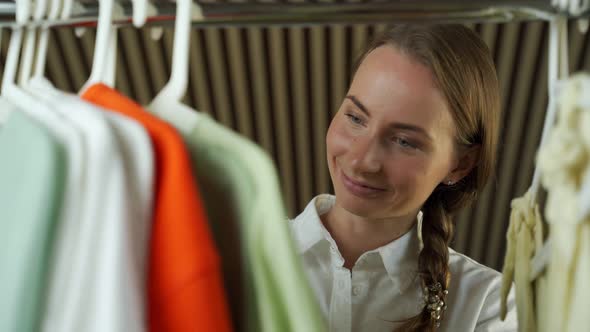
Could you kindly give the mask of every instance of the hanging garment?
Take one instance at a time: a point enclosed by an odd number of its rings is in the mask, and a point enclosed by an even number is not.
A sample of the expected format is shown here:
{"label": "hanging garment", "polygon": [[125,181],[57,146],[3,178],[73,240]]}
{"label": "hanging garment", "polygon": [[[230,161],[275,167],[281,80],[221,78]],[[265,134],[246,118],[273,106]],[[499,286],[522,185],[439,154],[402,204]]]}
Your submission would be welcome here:
{"label": "hanging garment", "polygon": [[43,297],[48,271],[48,264],[53,236],[53,230],[61,213],[62,199],[64,195],[67,164],[65,149],[48,130],[37,122],[16,109],[8,117],[0,130],[0,155],[3,159],[0,163],[0,220],[2,227],[0,238],[2,245],[0,252],[0,295],[0,331],[15,332],[38,331],[43,304]]}
{"label": "hanging garment", "polygon": [[[193,113],[193,117],[198,117],[192,130],[184,125],[185,139],[190,151],[194,166],[210,219],[212,228],[221,251],[232,310],[236,323],[236,331],[325,331],[325,325],[316,301],[306,280],[286,223],[282,222],[286,217],[278,180],[273,163],[260,148],[248,140],[215,122],[207,114]],[[173,123],[175,119],[166,119]]]}
{"label": "hanging garment", "polygon": [[190,158],[181,138],[173,128],[145,111],[137,104],[106,85],[97,84],[88,88],[83,94],[83,98],[91,102],[134,119],[142,124],[147,130],[152,140],[156,158],[156,188],[154,218],[150,247],[148,282],[148,314],[150,331],[230,331],[231,327],[221,275],[219,258],[211,237],[190,166]]}
{"label": "hanging garment", "polygon": [[[43,331],[143,331],[144,320],[142,295],[145,289],[143,267],[138,265],[145,265],[145,257],[142,263],[132,249],[146,232],[141,229],[150,225],[146,222],[140,223],[134,219],[134,207],[129,186],[125,182],[130,174],[126,173],[126,161],[120,149],[127,144],[116,135],[120,129],[111,127],[112,121],[103,116],[103,111],[90,104],[83,102],[77,96],[65,94],[54,89],[46,89],[43,101],[52,106],[65,120],[69,121],[82,133],[85,150],[85,178],[79,188],[82,199],[80,219],[69,223],[61,223],[56,240],[56,251],[52,261],[51,284],[48,291],[46,310],[43,327]],[[127,127],[138,126],[130,122]]]}
{"label": "hanging garment", "polygon": [[[129,168],[126,172],[126,178],[130,183],[129,185],[134,192],[131,197],[136,202],[133,206],[135,211],[132,213],[138,216],[132,220],[141,220],[145,225],[147,234],[151,225],[154,181],[155,175],[155,164],[153,150],[150,139],[145,129],[139,124],[134,121],[129,121],[126,117],[109,112],[105,113],[110,125],[119,128],[115,132],[119,137],[125,167]],[[68,94],[56,89],[49,81],[42,77],[37,77],[29,80],[26,90],[38,99],[42,100],[47,104],[56,105],[56,110],[62,112],[63,116],[67,119],[68,116],[77,116],[68,113],[70,110],[61,105],[61,96],[68,96]],[[87,103],[82,100],[76,101],[84,104],[83,108],[88,108]],[[83,195],[84,188],[80,188],[83,189],[78,194]],[[102,114],[105,110],[99,109]]]}
{"label": "hanging garment", "polygon": [[566,82],[559,99],[559,109],[555,126],[548,136],[547,143],[542,146],[538,155],[538,163],[542,173],[541,181],[548,193],[545,211],[547,221],[550,225],[549,238],[552,244],[549,264],[547,270],[546,288],[547,296],[543,299],[548,302],[542,305],[546,311],[542,315],[547,315],[545,325],[539,327],[541,331],[586,331],[590,325],[590,315],[586,312],[590,304],[590,288],[586,285],[590,277],[590,215],[580,215],[581,206],[586,203],[579,200],[581,186],[589,175],[590,163],[590,108],[579,106],[579,101],[588,94],[588,75],[576,75]]}
{"label": "hanging garment", "polygon": [[[80,123],[81,129],[93,125],[92,115],[85,115],[78,112],[72,112],[72,109],[81,110],[91,108],[98,116],[105,115],[108,123],[112,128],[123,159],[125,184],[126,218],[124,222],[113,220],[102,223],[102,228],[111,227],[118,236],[110,240],[122,242],[116,245],[124,247],[117,258],[104,261],[107,266],[98,265],[94,268],[102,268],[95,275],[110,274],[113,281],[110,287],[121,287],[125,290],[112,290],[97,295],[105,297],[101,302],[119,315],[119,319],[105,321],[100,324],[92,323],[98,329],[132,331],[137,330],[144,331],[146,327],[145,292],[147,275],[147,255],[152,216],[153,191],[155,176],[155,164],[152,146],[148,134],[141,125],[123,116],[99,109],[76,97],[55,89],[47,79],[40,77],[32,79],[29,83],[27,91],[48,104],[54,105],[66,117],[72,117]],[[68,266],[67,252],[72,249],[63,246],[61,265]],[[82,182],[79,195],[84,196],[88,187]],[[56,287],[54,301],[60,301],[59,294],[66,290],[58,291]],[[70,104],[64,106],[63,99],[70,100]],[[93,132],[92,128],[88,128],[87,132]],[[60,307],[55,304],[48,307]],[[71,241],[64,239],[64,244]],[[111,293],[118,293],[115,298]]]}
{"label": "hanging garment", "polygon": [[[344,260],[334,240],[323,224],[320,217],[334,206],[336,198],[331,195],[319,195],[312,200],[301,214],[290,222],[290,226],[303,259],[307,275],[319,301],[322,312],[328,321],[330,330],[339,332],[352,331],[391,332],[399,325],[395,321],[402,321],[420,313],[424,306],[421,282],[417,275],[418,258],[420,250],[417,226],[401,237],[386,245],[362,254],[351,271],[344,267]],[[451,281],[446,302],[448,307],[437,331],[445,332],[466,331],[516,331],[517,327],[514,293],[510,293],[507,320],[500,320],[500,298],[501,274],[449,248],[449,266],[451,274]]]}
{"label": "hanging garment", "polygon": [[534,300],[533,285],[531,278],[530,262],[535,252],[535,246],[536,228],[542,227],[542,220],[537,206],[532,204],[530,191],[525,196],[512,200],[511,209],[510,222],[506,237],[507,239],[507,248],[503,270],[502,287],[502,318],[506,317],[508,296],[513,284],[513,279],[516,296],[516,302],[518,322],[518,330],[522,332],[533,332],[537,331],[535,323],[536,319],[534,307]]}
{"label": "hanging garment", "polygon": [[5,98],[0,98],[0,129],[2,126],[7,120],[9,116],[12,112],[14,106],[9,103]]}
{"label": "hanging garment", "polygon": [[[65,122],[47,106],[43,103],[36,100],[20,89],[15,87],[8,87],[3,97],[15,106],[12,112],[21,112],[46,129],[56,142],[63,148],[65,175],[63,194],[64,197],[60,198],[61,205],[59,215],[53,221],[51,231],[65,220],[79,220],[79,201],[75,201],[75,188],[80,178],[82,154],[82,147],[80,141],[80,136],[72,126]],[[43,270],[47,273],[34,276],[21,276],[23,281],[29,278],[34,278],[43,285],[32,283],[31,288],[17,287],[19,291],[23,292],[22,297],[37,296],[36,301],[43,301],[46,287],[51,280],[50,275],[50,270]],[[10,319],[38,322],[41,318],[42,312],[37,312],[37,317],[25,316],[31,312],[24,309]],[[50,243],[45,245],[37,246],[37,250],[48,250],[38,255],[46,255],[55,249]],[[16,270],[12,273],[23,273],[25,272]],[[24,294],[30,290],[34,292],[28,295]],[[5,287],[10,287],[7,283]],[[7,302],[11,301],[7,298]]]}
{"label": "hanging garment", "polygon": [[[548,302],[547,281],[546,273],[541,273],[535,277],[534,283],[535,297],[534,295],[535,305],[534,310],[535,312],[537,331],[544,331],[543,326],[547,326],[546,306]],[[545,234],[543,224],[540,219],[535,226],[535,235],[534,239],[535,245],[535,253],[540,253],[543,249]]]}
{"label": "hanging garment", "polygon": [[[125,161],[126,187],[128,185],[132,209],[130,215],[131,226],[135,235],[130,249],[136,258],[134,262],[135,267],[134,272],[147,271],[147,253],[149,249],[149,237],[153,215],[153,208],[155,169],[154,153],[150,138],[145,128],[135,121],[122,115],[110,112],[104,112],[110,125],[115,129],[115,134],[120,145],[122,154]],[[148,277],[142,272],[137,276],[141,286],[140,303],[144,304],[146,300],[143,295],[146,285],[143,281]],[[146,316],[142,315],[142,321]]]}
{"label": "hanging garment", "polygon": [[[256,198],[253,182],[251,176],[235,156],[228,153],[227,149],[215,139],[211,140],[216,144],[210,143],[211,137],[201,139],[199,123],[202,116],[207,116],[178,103],[170,103],[155,108],[153,102],[147,109],[176,128],[183,137],[191,158],[193,171],[205,206],[210,228],[220,253],[224,282],[233,326],[236,331],[260,331],[260,324],[253,290],[254,287],[248,262],[248,247],[243,239],[246,234],[241,228],[248,224],[244,219]],[[230,132],[226,129],[216,130],[220,128],[210,119],[204,119],[207,126],[205,131],[210,130],[213,138],[226,135]]]}

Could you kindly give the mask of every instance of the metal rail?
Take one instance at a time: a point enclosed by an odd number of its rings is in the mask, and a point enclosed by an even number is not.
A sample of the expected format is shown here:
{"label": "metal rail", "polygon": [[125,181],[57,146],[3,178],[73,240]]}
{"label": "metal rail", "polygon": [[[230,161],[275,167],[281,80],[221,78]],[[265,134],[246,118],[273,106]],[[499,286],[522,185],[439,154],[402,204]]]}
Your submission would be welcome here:
{"label": "metal rail", "polygon": [[[471,0],[392,0],[386,1],[382,0],[363,2],[318,0],[291,2],[270,2],[263,0],[256,2],[197,2],[201,7],[203,16],[194,18],[192,24],[210,26],[295,25],[338,24],[355,23],[383,23],[417,21],[440,22],[498,22],[536,20],[548,20],[557,12],[551,5],[551,0],[496,0],[492,1],[486,0],[479,1]],[[83,10],[69,21],[45,22],[57,26],[94,26],[98,15],[98,1],[82,0]],[[174,19],[175,5],[169,1],[159,0],[153,3],[158,12],[155,16],[150,16],[147,25],[167,25]],[[0,22],[6,24],[14,22],[15,2],[0,1]],[[117,17],[116,23],[122,25],[129,24],[132,11],[131,2],[121,2],[124,15]],[[585,17],[590,13],[584,13],[577,17]]]}

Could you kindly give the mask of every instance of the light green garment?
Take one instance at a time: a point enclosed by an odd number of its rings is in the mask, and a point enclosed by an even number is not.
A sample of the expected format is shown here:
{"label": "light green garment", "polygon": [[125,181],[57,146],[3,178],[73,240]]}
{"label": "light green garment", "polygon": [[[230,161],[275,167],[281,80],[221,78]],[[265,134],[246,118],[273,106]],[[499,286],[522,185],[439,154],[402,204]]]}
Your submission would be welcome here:
{"label": "light green garment", "polygon": [[12,112],[0,130],[0,224],[2,230],[0,234],[0,332],[18,332],[37,331],[42,313],[42,306],[53,233],[60,210],[65,180],[66,164],[64,149],[42,126],[17,110]]}
{"label": "light green garment", "polygon": [[193,131],[185,136],[194,164],[199,187],[204,201],[217,244],[223,258],[224,272],[235,329],[255,332],[262,331],[301,332],[326,331],[325,324],[321,312],[305,276],[300,258],[295,249],[288,226],[286,213],[274,164],[265,152],[253,143],[219,124],[204,114],[200,114],[198,125]]}

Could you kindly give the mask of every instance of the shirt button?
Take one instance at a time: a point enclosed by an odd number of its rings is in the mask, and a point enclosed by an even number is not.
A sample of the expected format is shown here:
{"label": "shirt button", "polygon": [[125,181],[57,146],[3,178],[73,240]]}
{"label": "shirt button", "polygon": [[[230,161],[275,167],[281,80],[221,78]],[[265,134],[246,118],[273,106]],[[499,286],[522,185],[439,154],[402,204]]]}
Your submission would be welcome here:
{"label": "shirt button", "polygon": [[358,296],[360,292],[360,287],[358,286],[354,286],[352,290],[353,297],[354,296]]}

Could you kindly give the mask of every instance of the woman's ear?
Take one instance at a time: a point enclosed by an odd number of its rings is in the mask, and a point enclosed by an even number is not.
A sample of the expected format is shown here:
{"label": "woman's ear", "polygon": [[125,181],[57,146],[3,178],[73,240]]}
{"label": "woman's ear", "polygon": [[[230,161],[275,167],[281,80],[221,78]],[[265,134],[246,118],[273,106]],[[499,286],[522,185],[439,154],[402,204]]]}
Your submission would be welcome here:
{"label": "woman's ear", "polygon": [[478,164],[481,147],[479,144],[466,147],[460,147],[458,152],[455,157],[454,163],[454,167],[445,179],[445,183],[457,183],[470,173]]}

